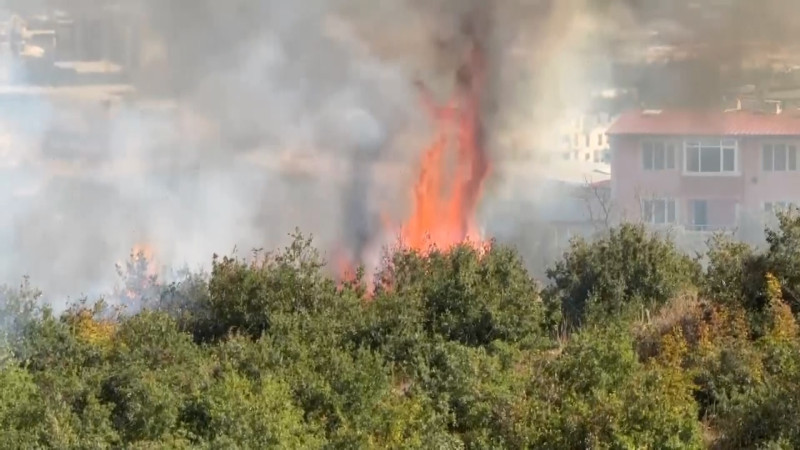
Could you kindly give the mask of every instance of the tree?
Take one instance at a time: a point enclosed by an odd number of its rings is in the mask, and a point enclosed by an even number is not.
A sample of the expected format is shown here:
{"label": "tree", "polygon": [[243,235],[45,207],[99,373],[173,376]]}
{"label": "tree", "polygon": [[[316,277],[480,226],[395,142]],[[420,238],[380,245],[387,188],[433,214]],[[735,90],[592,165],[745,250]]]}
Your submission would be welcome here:
{"label": "tree", "polygon": [[585,320],[590,309],[601,318],[623,313],[633,304],[655,309],[683,290],[692,289],[701,272],[699,264],[677,250],[671,241],[665,240],[647,231],[640,225],[623,224],[591,243],[581,238],[574,240],[566,254],[546,273],[552,284],[545,289],[544,297],[549,306],[555,322],[563,320],[571,326],[579,325]]}

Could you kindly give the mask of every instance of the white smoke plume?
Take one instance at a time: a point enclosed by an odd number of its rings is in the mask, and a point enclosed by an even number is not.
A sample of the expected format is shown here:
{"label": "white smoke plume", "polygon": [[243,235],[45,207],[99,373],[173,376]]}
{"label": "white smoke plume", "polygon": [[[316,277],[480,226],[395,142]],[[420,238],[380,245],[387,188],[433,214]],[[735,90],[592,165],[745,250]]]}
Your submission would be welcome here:
{"label": "white smoke plume", "polygon": [[[446,99],[464,47],[464,17],[479,9],[490,26],[486,32],[492,83],[486,116],[495,183],[486,198],[516,183],[517,174],[534,180],[548,168],[540,157],[557,146],[554,130],[569,111],[585,109],[589,93],[614,81],[611,66],[620,34],[637,28],[637,10],[630,1],[550,0],[259,0],[144,0],[122,2],[124,22],[135,30],[137,69],[131,75],[137,96],[110,106],[83,91],[66,100],[53,93],[23,103],[3,102],[0,143],[10,141],[5,159],[16,162],[1,169],[3,217],[0,221],[0,278],[12,282],[27,273],[50,297],[100,292],[116,279],[115,263],[125,258],[136,243],[152,246],[157,263],[169,267],[207,265],[211,254],[279,246],[294,227],[315,235],[317,244],[325,250],[359,241],[359,230],[374,231],[380,212],[401,219],[407,210],[416,161],[429,136],[431,124],[417,98],[414,80],[423,79],[439,98]],[[42,150],[55,123],[68,124],[70,113],[79,117],[72,130],[88,127],[89,135],[108,138],[111,146],[90,158],[78,158],[78,151],[57,157]],[[510,196],[536,201],[556,195],[533,184],[523,193],[515,187]],[[518,209],[515,217],[504,217],[509,229],[531,218]],[[6,2],[6,9],[23,8],[31,15],[35,2]],[[61,1],[60,8],[68,10],[86,2]],[[522,158],[534,162],[505,164],[505,160]],[[76,113],[92,108],[94,116]]]}

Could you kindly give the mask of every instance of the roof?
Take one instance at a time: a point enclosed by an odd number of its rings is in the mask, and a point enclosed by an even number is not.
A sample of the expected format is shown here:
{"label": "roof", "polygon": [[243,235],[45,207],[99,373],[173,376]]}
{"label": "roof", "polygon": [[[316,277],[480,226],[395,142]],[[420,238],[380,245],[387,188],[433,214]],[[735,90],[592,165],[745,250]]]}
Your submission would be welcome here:
{"label": "roof", "polygon": [[610,126],[607,135],[638,135],[723,136],[800,136],[800,112],[788,111],[778,114],[756,112],[740,110],[724,112],[718,111],[658,110],[644,111],[635,110],[624,113]]}
{"label": "roof", "polygon": [[0,99],[7,96],[13,97],[18,96],[28,96],[32,97],[45,96],[57,96],[87,98],[106,98],[114,96],[122,95],[134,92],[133,86],[125,84],[102,84],[59,86],[12,85],[4,84],[0,84]]}

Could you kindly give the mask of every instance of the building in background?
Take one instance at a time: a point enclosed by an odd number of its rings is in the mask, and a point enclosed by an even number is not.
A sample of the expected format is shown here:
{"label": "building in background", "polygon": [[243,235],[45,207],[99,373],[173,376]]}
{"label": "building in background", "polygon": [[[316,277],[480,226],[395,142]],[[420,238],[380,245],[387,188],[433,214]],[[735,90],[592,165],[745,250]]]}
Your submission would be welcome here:
{"label": "building in background", "polygon": [[610,164],[610,149],[606,133],[612,122],[611,114],[604,112],[585,114],[577,116],[573,119],[568,121],[561,131],[561,146],[559,150],[563,160],[587,163],[595,163]]}
{"label": "building in background", "polygon": [[778,209],[790,204],[800,204],[800,112],[782,110],[774,104],[763,103],[761,108],[706,112],[683,110],[642,110],[626,112],[609,129],[612,156],[611,198],[623,220],[640,221],[657,226],[671,226],[691,233],[748,228],[747,223],[759,222],[755,229],[763,229],[763,223]]}
{"label": "building in background", "polygon": [[110,2],[99,5],[94,2],[71,2],[69,10],[49,9],[43,13],[25,16],[13,16],[4,27],[9,53],[12,58],[14,75],[10,81],[16,84],[62,85],[66,84],[117,83],[129,78],[138,70],[141,50],[140,32],[142,23],[136,9],[119,2]]}
{"label": "building in background", "polygon": [[578,237],[589,238],[608,227],[613,217],[613,204],[610,200],[610,176],[606,164],[557,160],[544,164],[538,161],[510,163],[496,168],[502,181],[497,188],[488,193],[491,199],[482,203],[481,220],[485,233],[496,238],[499,242],[523,249],[529,267],[537,276],[544,277],[544,269],[567,249],[571,239]]}

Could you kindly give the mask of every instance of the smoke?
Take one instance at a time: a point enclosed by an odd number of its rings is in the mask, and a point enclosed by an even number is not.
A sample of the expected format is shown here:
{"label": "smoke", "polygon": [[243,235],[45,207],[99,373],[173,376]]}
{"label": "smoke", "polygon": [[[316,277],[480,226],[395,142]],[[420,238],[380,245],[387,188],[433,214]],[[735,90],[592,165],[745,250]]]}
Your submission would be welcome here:
{"label": "smoke", "polygon": [[[421,105],[413,81],[422,79],[440,101],[449,97],[455,74],[476,32],[486,47],[489,80],[484,123],[491,152],[499,160],[508,150],[539,151],[544,140],[538,131],[552,126],[553,112],[580,98],[583,68],[575,50],[583,42],[576,36],[598,31],[590,13],[580,12],[584,2],[492,2],[451,0],[370,2],[364,0],[254,1],[140,2],[132,10],[141,50],[137,56],[142,67],[132,75],[138,92],[172,102],[123,101],[109,108],[102,101],[83,92],[62,101],[55,94],[46,96],[15,118],[16,143],[25,142],[26,162],[13,170],[33,182],[27,196],[8,199],[4,242],[3,275],[10,279],[27,274],[50,296],[100,292],[115,279],[115,263],[127,256],[133,245],[145,243],[155,249],[157,263],[170,267],[205,264],[212,253],[280,245],[295,227],[314,235],[321,249],[344,247],[359,251],[381,226],[379,216],[386,213],[398,221],[406,214],[417,157],[430,135],[430,121]],[[86,149],[68,148],[58,155],[47,151],[45,143],[68,141],[70,133],[51,136],[54,127],[77,132],[82,126],[100,142],[106,135],[112,144],[106,153],[84,155]],[[524,133],[527,141],[506,142],[506,137]]]}
{"label": "smoke", "polygon": [[[538,204],[559,200],[560,193],[543,187],[549,168],[546,160],[560,144],[555,131],[571,112],[591,109],[591,93],[605,87],[628,84],[654,93],[661,84],[637,71],[619,72],[614,62],[633,59],[647,48],[647,20],[665,15],[689,29],[686,36],[706,44],[714,66],[738,66],[753,54],[745,41],[763,37],[770,42],[793,35],[789,2],[764,7],[770,14],[754,15],[751,6],[720,7],[716,21],[695,20],[696,14],[673,5],[654,12],[632,1],[546,0],[306,0],[301,2],[241,0],[146,0],[124,3],[122,23],[131,25],[137,68],[130,76],[139,96],[108,106],[92,86],[67,97],[53,93],[4,104],[1,142],[10,141],[5,160],[16,162],[2,167],[4,217],[0,226],[0,275],[9,281],[26,274],[51,297],[102,291],[116,279],[115,265],[137,244],[145,243],[154,248],[159,265],[197,267],[208,262],[211,254],[282,245],[295,227],[313,235],[321,249],[346,248],[360,252],[380,225],[381,214],[400,221],[407,212],[415,164],[432,130],[413,83],[421,79],[439,101],[449,97],[455,74],[476,32],[485,48],[489,80],[483,120],[492,159],[493,189],[483,195],[486,203],[504,189],[512,199]],[[83,126],[100,143],[94,153],[73,147],[54,155],[45,144],[70,141],[69,133],[53,136],[54,128],[77,131]],[[677,98],[673,92],[719,84],[718,70],[673,80],[657,97]],[[535,209],[513,209],[513,216],[491,218],[517,233],[538,214]],[[519,177],[531,182],[519,190]]]}

